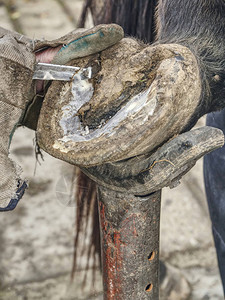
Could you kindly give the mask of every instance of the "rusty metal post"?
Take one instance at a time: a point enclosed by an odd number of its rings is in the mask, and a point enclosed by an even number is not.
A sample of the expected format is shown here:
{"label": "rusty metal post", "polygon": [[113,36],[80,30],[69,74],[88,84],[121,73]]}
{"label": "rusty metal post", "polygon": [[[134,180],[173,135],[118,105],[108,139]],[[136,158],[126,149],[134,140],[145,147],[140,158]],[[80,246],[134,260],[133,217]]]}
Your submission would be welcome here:
{"label": "rusty metal post", "polygon": [[161,190],[150,195],[143,197],[137,197],[133,195],[117,192],[102,187],[98,187],[98,195],[100,219],[103,271],[104,300],[124,300],[128,299],[143,300],[147,299],[154,300],[159,300],[159,235]]}

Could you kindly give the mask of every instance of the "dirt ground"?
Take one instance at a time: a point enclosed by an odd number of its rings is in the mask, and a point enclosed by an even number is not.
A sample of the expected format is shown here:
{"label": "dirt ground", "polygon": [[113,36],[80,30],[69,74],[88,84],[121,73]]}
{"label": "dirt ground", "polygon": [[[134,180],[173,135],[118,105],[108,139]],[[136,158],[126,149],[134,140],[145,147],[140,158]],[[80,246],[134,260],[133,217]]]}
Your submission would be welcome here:
{"label": "dirt ground", "polygon": [[[20,128],[15,133],[10,153],[12,158],[24,169],[23,177],[29,180],[29,188],[15,211],[1,214],[0,223],[0,300],[27,300],[42,299],[55,300],[102,299],[102,290],[101,275],[97,271],[95,285],[91,285],[92,269],[88,270],[87,285],[82,290],[82,279],[86,262],[84,257],[79,258],[78,267],[79,271],[76,275],[74,281],[70,284],[70,274],[72,265],[75,215],[75,202],[69,202],[69,196],[73,171],[73,166],[53,158],[44,153],[44,161],[37,165],[35,175],[34,134],[30,129]],[[172,288],[178,286],[180,292],[171,296],[164,295],[160,299],[175,300],[223,300],[222,288],[219,276],[215,251],[211,231],[211,227],[204,190],[202,174],[202,161],[199,161],[195,167],[184,177],[180,185],[173,190],[163,189],[161,231],[161,259],[167,263],[169,267],[168,272],[175,272],[178,276],[176,283],[172,283]],[[52,39],[65,34],[76,27],[82,5],[84,0],[24,0],[0,1],[0,26],[19,31],[33,38],[43,38]],[[204,126],[204,118],[199,121],[198,126]],[[90,19],[86,26],[91,26]]]}

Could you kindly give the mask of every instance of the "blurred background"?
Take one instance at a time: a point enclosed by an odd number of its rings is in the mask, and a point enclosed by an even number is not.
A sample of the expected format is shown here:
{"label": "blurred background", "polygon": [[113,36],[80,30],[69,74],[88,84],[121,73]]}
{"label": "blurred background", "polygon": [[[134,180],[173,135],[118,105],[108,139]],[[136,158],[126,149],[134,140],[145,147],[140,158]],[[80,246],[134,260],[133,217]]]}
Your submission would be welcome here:
{"label": "blurred background", "polygon": [[[91,230],[91,222],[89,222],[86,237],[81,237],[82,245],[78,252],[78,260],[77,271],[72,282],[70,278],[73,261],[75,228],[76,220],[75,187],[77,180],[73,166],[51,157],[43,152],[44,162],[39,157],[40,165],[35,159],[35,133],[27,128],[19,128],[14,135],[10,155],[23,169],[23,177],[29,180],[29,187],[15,211],[0,214],[0,300],[23,300],[46,299],[52,300],[87,299],[102,299],[102,289],[101,276],[98,267],[94,275],[94,263],[92,259],[89,263],[85,287],[83,283],[87,259],[87,247]],[[202,168],[202,159],[196,165],[183,179],[179,186],[171,190],[167,188],[163,190],[161,224],[161,258],[165,263],[167,270],[162,286],[161,299],[170,300],[223,300],[221,284],[218,271],[216,255],[212,238],[211,227],[204,190]],[[77,27],[78,22],[83,5],[84,0],[24,0],[0,1],[0,26],[9,29],[17,31],[34,39],[52,39],[60,37]],[[90,14],[86,23],[87,28],[93,26]],[[205,122],[203,117],[196,126],[203,126]],[[93,285],[93,276],[96,277]]]}

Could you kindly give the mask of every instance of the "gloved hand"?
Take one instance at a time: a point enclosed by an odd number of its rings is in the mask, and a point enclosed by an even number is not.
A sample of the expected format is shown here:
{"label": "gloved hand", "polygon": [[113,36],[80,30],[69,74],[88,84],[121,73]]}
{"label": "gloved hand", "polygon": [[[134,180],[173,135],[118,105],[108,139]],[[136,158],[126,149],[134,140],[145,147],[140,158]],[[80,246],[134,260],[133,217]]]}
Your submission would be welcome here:
{"label": "gloved hand", "polygon": [[38,61],[57,64],[65,64],[78,57],[86,56],[100,51],[112,45],[118,41],[123,37],[123,29],[115,24],[112,31],[112,26],[108,25],[100,25],[88,30],[76,30],[61,38],[53,41],[34,41],[17,33],[0,28],[0,72],[1,76],[0,91],[0,103],[1,107],[0,118],[1,125],[0,154],[1,165],[0,170],[0,211],[5,211],[14,209],[24,192],[27,186],[26,181],[20,179],[21,170],[12,160],[8,158],[9,149],[12,137],[17,126],[24,125],[35,130],[37,125],[38,117],[42,102],[48,87],[32,79],[35,67]]}

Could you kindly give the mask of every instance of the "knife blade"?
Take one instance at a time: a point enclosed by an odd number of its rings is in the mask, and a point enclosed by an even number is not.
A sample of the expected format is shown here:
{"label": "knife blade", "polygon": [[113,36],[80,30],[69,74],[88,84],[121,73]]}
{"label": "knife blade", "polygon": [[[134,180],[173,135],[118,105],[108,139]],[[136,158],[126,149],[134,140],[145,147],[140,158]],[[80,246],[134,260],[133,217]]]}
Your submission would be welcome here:
{"label": "knife blade", "polygon": [[91,67],[85,68],[75,67],[71,66],[59,65],[44,63],[38,63],[35,68],[33,76],[33,79],[46,80],[54,80],[67,81],[71,81],[76,74],[81,72],[81,78],[85,80],[86,79],[90,79],[92,76],[92,69]]}

